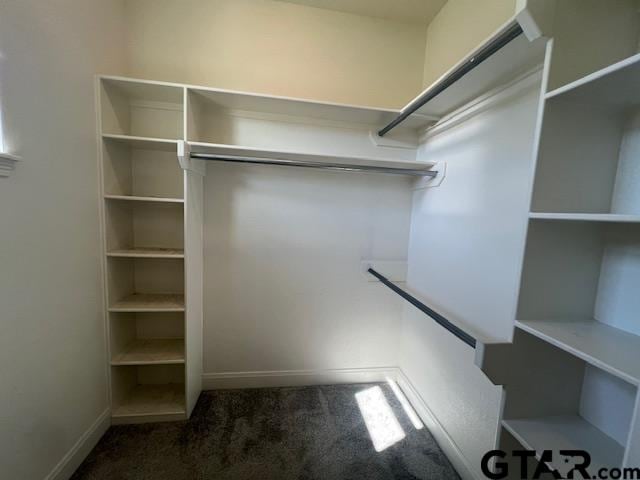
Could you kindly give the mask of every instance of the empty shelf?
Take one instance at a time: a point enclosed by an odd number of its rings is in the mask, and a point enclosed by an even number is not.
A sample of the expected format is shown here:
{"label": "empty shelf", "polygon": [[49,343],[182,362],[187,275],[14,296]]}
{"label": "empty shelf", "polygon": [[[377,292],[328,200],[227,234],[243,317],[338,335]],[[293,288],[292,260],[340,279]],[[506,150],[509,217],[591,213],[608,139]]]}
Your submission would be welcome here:
{"label": "empty shelf", "polygon": [[584,450],[590,453],[593,467],[598,468],[603,466],[612,467],[619,467],[622,463],[624,452],[624,447],[577,415],[567,415],[528,419],[511,419],[502,421],[503,426],[526,448],[534,450],[540,454],[543,450],[553,450],[555,462],[550,465],[559,471],[566,479],[566,473],[572,468],[571,464],[565,463],[562,457],[558,456],[558,450]]}
{"label": "empty shelf", "polygon": [[109,311],[114,312],[179,312],[185,310],[184,295],[180,294],[133,294],[122,299],[109,308]]}
{"label": "empty shelf", "polygon": [[112,365],[140,365],[163,364],[175,364],[184,363],[184,339],[179,338],[175,339],[138,339],[128,345],[123,352],[115,355],[112,361]]}
{"label": "empty shelf", "polygon": [[184,199],[178,198],[159,197],[145,196],[116,195],[105,195],[106,200],[127,201],[149,202],[170,203],[184,203]]}
{"label": "empty shelf", "polygon": [[516,321],[517,327],[562,349],[601,369],[634,385],[640,385],[640,337],[593,320],[581,321]]}
{"label": "empty shelf", "polygon": [[580,213],[549,213],[533,212],[529,214],[531,219],[548,220],[580,221],[622,223],[640,223],[640,216],[638,215],[612,214],[602,213],[603,214]]}
{"label": "empty shelf", "polygon": [[112,257],[139,258],[184,258],[184,249],[155,248],[137,247],[136,248],[126,249],[120,249],[112,250],[107,253],[107,256]]}
{"label": "empty shelf", "polygon": [[177,152],[177,140],[165,139],[149,137],[132,136],[128,135],[112,134],[103,134],[102,137],[104,140],[125,143],[133,148],[140,149],[159,150]]}
{"label": "empty shelf", "polygon": [[640,102],[640,96],[637,86],[640,81],[640,53],[584,77],[576,81],[545,94],[547,99],[557,98],[565,100],[583,103],[592,107],[598,106],[618,110],[627,109]]}
{"label": "empty shelf", "polygon": [[124,417],[158,415],[177,415],[184,414],[186,410],[185,407],[184,384],[167,384],[165,385],[138,385],[128,394],[124,401],[114,409],[112,414],[113,418]]}

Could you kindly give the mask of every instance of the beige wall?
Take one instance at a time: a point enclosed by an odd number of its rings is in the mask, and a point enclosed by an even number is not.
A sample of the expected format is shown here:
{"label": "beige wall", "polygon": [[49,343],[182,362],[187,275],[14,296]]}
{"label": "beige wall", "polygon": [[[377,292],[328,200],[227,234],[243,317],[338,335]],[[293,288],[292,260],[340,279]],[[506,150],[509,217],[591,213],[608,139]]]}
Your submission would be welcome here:
{"label": "beige wall", "polygon": [[465,56],[511,17],[516,13],[516,0],[449,0],[431,23],[427,31],[426,50],[423,81],[424,86],[430,85]]}
{"label": "beige wall", "polygon": [[8,479],[41,480],[46,477],[108,407],[104,339],[103,301],[101,288],[94,94],[94,73],[101,71],[119,73],[124,67],[123,18],[124,8],[121,0],[1,0],[0,5],[0,104],[7,148],[24,157],[11,178],[0,178],[0,375],[0,477]]}
{"label": "beige wall", "polygon": [[218,87],[337,102],[400,108],[420,91],[425,47],[425,27],[268,0],[128,0],[130,72],[133,76],[208,85]]}

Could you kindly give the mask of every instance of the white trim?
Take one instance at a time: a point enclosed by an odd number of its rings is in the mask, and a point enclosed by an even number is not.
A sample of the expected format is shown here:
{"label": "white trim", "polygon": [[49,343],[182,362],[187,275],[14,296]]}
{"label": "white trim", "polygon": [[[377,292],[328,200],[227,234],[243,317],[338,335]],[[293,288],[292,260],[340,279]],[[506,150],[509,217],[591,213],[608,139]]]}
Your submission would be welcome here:
{"label": "white trim", "polygon": [[401,369],[398,369],[396,382],[411,404],[416,412],[456,470],[463,480],[483,480],[483,477],[476,476],[475,472],[462,452],[453,439],[429,408],[427,404],[408,378]]}
{"label": "white trim", "polygon": [[45,478],[45,480],[68,480],[71,476],[84,460],[100,439],[111,425],[111,413],[110,409],[106,409],[87,430],[83,433],[79,439]]}
{"label": "white trim", "polygon": [[522,94],[522,92],[539,84],[542,73],[542,64],[510,81],[498,87],[475,99],[444,117],[437,123],[433,126],[426,129],[420,137],[420,143],[424,142],[428,139],[440,134],[468,120],[473,117],[490,109],[514,97]]}
{"label": "white trim", "polygon": [[6,177],[10,176],[13,171],[15,167],[15,163],[16,163],[22,159],[18,156],[14,155],[0,152],[0,177]]}
{"label": "white trim", "polygon": [[341,384],[378,382],[385,381],[389,378],[395,378],[398,372],[398,367],[377,367],[373,368],[357,368],[314,370],[251,371],[239,372],[202,373],[203,390],[278,387]]}

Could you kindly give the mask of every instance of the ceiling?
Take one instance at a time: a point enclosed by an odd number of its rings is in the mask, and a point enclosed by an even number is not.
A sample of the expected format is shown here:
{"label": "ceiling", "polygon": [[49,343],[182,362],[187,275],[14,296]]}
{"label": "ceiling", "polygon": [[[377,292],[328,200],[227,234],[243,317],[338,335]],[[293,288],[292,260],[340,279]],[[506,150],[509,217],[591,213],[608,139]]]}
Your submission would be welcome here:
{"label": "ceiling", "polygon": [[279,0],[286,2],[366,16],[368,16],[390,20],[428,25],[446,2],[448,0]]}

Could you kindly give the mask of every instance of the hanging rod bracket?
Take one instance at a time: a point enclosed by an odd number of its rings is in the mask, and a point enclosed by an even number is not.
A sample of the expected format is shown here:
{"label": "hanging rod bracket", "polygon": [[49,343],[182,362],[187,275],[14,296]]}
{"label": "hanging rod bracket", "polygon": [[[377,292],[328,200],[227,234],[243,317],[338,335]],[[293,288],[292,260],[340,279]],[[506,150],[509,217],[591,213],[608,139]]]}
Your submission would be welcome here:
{"label": "hanging rod bracket", "polygon": [[191,152],[191,147],[187,141],[179,141],[177,145],[177,154],[179,165],[183,170],[188,171],[204,176],[206,173],[206,166],[205,162],[197,160]]}

